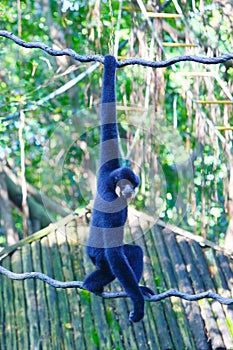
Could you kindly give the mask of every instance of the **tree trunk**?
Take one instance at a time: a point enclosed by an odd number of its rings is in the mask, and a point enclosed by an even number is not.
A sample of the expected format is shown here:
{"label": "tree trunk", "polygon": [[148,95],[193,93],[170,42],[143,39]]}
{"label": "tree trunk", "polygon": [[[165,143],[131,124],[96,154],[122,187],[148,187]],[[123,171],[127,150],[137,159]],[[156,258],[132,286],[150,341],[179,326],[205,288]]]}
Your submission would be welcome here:
{"label": "tree trunk", "polygon": [[[32,225],[34,225],[32,228],[33,231],[43,228],[50,224],[51,222],[50,218],[46,211],[44,207],[43,207],[35,201],[32,197],[28,197],[27,202],[28,202],[30,218]],[[14,204],[21,209],[22,209],[22,195],[20,187],[13,182],[7,175],[6,177],[6,181],[9,197]]]}
{"label": "tree trunk", "polygon": [[229,158],[230,164],[230,176],[228,192],[228,201],[227,206],[229,218],[229,224],[226,232],[225,243],[225,248],[230,251],[233,252],[233,157],[232,154]]}
{"label": "tree trunk", "polygon": [[0,209],[3,226],[6,236],[6,241],[8,246],[14,244],[19,240],[17,232],[15,228],[14,221],[13,219],[11,210],[12,210],[10,202],[8,195],[8,191],[7,189],[5,173],[3,171],[1,165],[0,168]]}
{"label": "tree trunk", "polygon": [[[62,217],[64,217],[70,214],[70,208],[66,207],[65,208],[65,203],[60,204],[60,203],[55,202],[48,197],[42,192],[38,190],[33,186],[31,184],[27,184],[28,192],[35,200],[37,202],[43,206],[46,204],[46,209],[50,212],[54,213]],[[7,177],[9,177],[12,182],[21,187],[21,182],[20,180],[13,172],[9,167],[5,166],[4,168],[4,172],[5,172]]]}

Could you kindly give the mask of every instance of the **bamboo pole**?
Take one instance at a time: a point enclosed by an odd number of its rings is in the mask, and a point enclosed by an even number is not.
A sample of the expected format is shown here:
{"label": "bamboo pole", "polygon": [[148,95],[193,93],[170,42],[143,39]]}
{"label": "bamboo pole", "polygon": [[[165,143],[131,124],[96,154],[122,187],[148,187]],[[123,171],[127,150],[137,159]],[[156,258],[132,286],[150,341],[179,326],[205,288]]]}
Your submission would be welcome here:
{"label": "bamboo pole", "polygon": [[148,17],[153,18],[176,18],[174,19],[178,18],[182,18],[182,15],[178,14],[166,13],[159,13],[151,12],[147,12]]}
{"label": "bamboo pole", "polygon": [[227,104],[231,105],[233,102],[229,100],[218,100],[214,101],[210,100],[203,101],[205,100],[197,100],[195,101],[199,104],[212,104],[219,105],[217,104],[221,105],[225,104],[229,105]]}
{"label": "bamboo pole", "polygon": [[197,45],[195,44],[188,43],[184,43],[168,42],[163,42],[163,46],[166,47],[197,47]]}
{"label": "bamboo pole", "polygon": [[180,75],[190,77],[214,77],[214,73],[210,72],[200,72],[196,71],[198,72],[178,72]]}
{"label": "bamboo pole", "polygon": [[116,108],[117,110],[126,111],[135,111],[144,112],[145,110],[145,108],[144,107],[128,106],[117,106]]}
{"label": "bamboo pole", "polygon": [[[148,9],[146,12],[148,17],[155,18],[182,18],[182,15],[178,14],[168,13],[157,13],[152,11],[148,11]],[[140,12],[142,11],[138,8],[133,8],[129,6],[126,6],[122,9],[124,10],[132,12]]]}
{"label": "bamboo pole", "polygon": [[221,131],[229,130],[233,130],[233,126],[217,126],[217,129]]}

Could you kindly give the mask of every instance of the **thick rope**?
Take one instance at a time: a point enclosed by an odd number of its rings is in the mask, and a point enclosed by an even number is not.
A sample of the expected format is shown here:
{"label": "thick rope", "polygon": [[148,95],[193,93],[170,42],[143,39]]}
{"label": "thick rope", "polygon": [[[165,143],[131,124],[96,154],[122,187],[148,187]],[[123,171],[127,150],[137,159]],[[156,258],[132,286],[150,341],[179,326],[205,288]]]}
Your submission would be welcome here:
{"label": "thick rope", "polygon": [[[83,286],[83,282],[79,281],[75,281],[63,282],[53,279],[42,273],[38,272],[14,273],[5,268],[0,265],[0,273],[6,276],[11,279],[16,280],[38,279],[50,285],[55,288],[60,288],[64,289],[69,288],[77,288],[85,290]],[[203,292],[195,295],[183,293],[173,289],[161,293],[145,297],[145,300],[152,302],[157,302],[172,296],[181,298],[190,301],[195,301],[206,298],[214,299],[215,300],[222,304],[228,305],[233,304],[233,298],[225,298],[211,291]],[[104,292],[98,295],[106,299],[115,298],[124,298],[128,295],[124,292]]]}

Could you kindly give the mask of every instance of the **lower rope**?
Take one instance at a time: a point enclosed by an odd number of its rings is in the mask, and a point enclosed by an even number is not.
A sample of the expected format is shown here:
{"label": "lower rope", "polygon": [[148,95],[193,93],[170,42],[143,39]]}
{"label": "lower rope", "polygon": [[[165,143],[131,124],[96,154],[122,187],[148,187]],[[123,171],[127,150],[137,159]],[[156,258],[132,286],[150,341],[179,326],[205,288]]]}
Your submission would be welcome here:
{"label": "lower rope", "polygon": [[[38,272],[14,273],[5,268],[0,265],[0,273],[4,275],[13,280],[38,279],[56,288],[77,288],[85,290],[83,286],[83,282],[79,281],[75,281],[63,282],[53,279],[42,273]],[[211,291],[208,291],[192,295],[193,294],[187,294],[173,289],[165,291],[159,294],[152,295],[149,297],[145,297],[146,300],[152,302],[157,302],[172,296],[177,297],[190,301],[195,301],[206,298],[213,299],[217,301],[222,304],[228,305],[233,304],[233,298],[226,298],[219,295]],[[100,296],[107,299],[114,298],[128,297],[126,296],[128,295],[124,292],[103,292]]]}

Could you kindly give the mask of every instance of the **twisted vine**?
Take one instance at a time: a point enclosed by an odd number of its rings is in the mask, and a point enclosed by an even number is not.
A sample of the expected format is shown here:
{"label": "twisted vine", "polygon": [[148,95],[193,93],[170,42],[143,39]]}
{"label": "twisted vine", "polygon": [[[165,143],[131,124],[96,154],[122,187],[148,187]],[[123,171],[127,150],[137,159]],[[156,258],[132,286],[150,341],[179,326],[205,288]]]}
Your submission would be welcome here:
{"label": "twisted vine", "polygon": [[[83,282],[79,281],[75,281],[63,282],[53,279],[42,273],[38,272],[14,273],[10,271],[2,266],[0,266],[0,273],[4,275],[13,280],[17,280],[38,279],[46,283],[55,288],[60,288],[64,289],[71,288],[77,288],[81,289],[86,290],[83,286]],[[211,291],[208,291],[193,295],[184,293],[176,290],[172,289],[162,292],[162,293],[144,297],[146,301],[153,302],[157,302],[169,297],[173,296],[181,298],[190,301],[196,301],[204,298],[208,298],[213,299],[217,301],[222,304],[228,305],[233,304],[233,298],[226,298],[219,295]],[[124,298],[128,296],[127,293],[123,292],[104,292],[98,295],[106,299],[115,298]]]}
{"label": "twisted vine", "polygon": [[[179,62],[184,61],[192,61],[204,64],[216,64],[223,63],[233,58],[233,53],[228,53],[222,55],[218,57],[204,57],[191,55],[187,55],[175,57],[170,59],[158,62],[145,60],[140,58],[133,58],[122,60],[117,62],[117,67],[120,68],[124,67],[128,65],[140,65],[155,68],[160,68],[167,67]],[[102,63],[104,62],[104,56],[98,54],[94,55],[87,55],[85,56],[77,54],[74,50],[70,49],[56,50],[43,43],[39,42],[27,42],[18,37],[12,33],[4,30],[0,30],[0,36],[7,38],[13,41],[20,46],[31,49],[32,48],[37,48],[42,50],[53,56],[62,56],[64,55],[69,56],[76,60],[80,62],[89,62],[96,61]]]}

